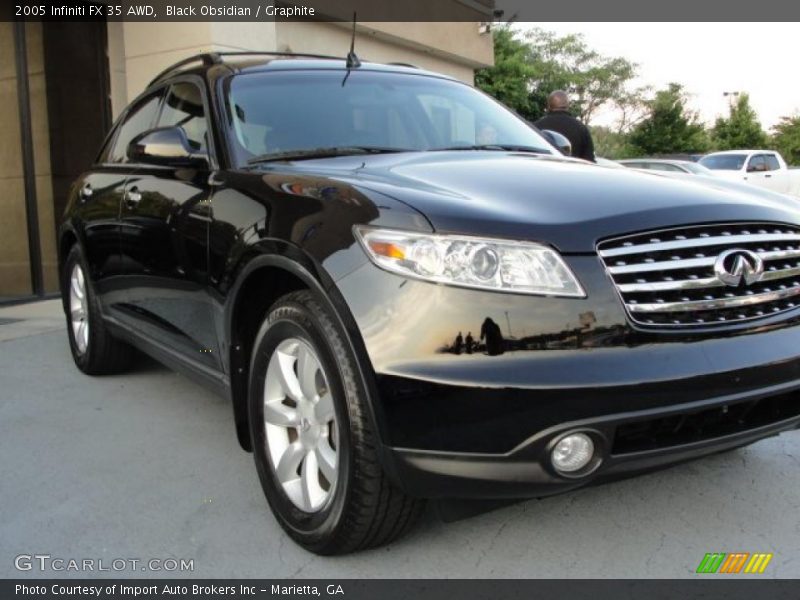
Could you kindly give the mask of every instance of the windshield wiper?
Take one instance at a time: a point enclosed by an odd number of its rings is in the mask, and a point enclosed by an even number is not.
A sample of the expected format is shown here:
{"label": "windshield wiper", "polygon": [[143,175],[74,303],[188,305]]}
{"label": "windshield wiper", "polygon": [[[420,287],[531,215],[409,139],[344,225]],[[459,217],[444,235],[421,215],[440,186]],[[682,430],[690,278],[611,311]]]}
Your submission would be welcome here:
{"label": "windshield wiper", "polygon": [[447,151],[470,150],[507,151],[516,152],[524,152],[540,154],[552,154],[548,149],[523,145],[501,144],[477,144],[473,145],[460,145],[448,147],[435,148],[429,149],[432,151]]}
{"label": "windshield wiper", "polygon": [[265,154],[254,157],[248,160],[248,164],[254,164],[274,161],[295,160],[301,160],[355,155],[409,152],[414,151],[408,149],[384,147],[358,146],[347,146],[345,147],[329,147],[309,149],[301,149],[270,153]]}

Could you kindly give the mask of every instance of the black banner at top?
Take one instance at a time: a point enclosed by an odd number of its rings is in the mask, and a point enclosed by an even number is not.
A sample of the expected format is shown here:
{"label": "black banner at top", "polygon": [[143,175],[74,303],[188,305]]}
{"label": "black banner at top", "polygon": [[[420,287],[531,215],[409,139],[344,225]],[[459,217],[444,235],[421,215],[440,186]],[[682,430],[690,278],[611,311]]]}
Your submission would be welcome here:
{"label": "black banner at top", "polygon": [[0,7],[0,20],[92,21],[96,20],[165,22],[222,21],[350,21],[355,11],[362,22],[467,22],[488,23],[494,21],[545,22],[574,21],[611,22],[615,21],[708,22],[728,21],[733,22],[800,21],[800,3],[783,0],[760,0],[757,6],[744,0],[671,0],[667,2],[643,2],[639,0],[571,0],[567,2],[545,2],[540,0],[112,0],[3,0]]}

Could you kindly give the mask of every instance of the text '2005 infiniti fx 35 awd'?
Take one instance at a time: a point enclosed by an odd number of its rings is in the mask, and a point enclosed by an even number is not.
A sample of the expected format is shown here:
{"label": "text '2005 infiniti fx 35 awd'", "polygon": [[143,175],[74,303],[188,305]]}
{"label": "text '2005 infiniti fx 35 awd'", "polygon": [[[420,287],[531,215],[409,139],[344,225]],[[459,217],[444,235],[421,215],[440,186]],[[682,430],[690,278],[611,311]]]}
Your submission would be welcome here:
{"label": "text '2005 infiniti fx 35 awd'", "polygon": [[319,554],[343,553],[388,542],[411,527],[426,498],[506,498],[543,496],[748,444],[800,425],[800,217],[792,201],[610,169],[560,155],[538,131],[501,105],[468,85],[416,68],[365,63],[353,69],[337,58],[204,55],[177,65],[160,75],[120,116],[93,165],[74,183],[58,243],[70,347],[78,368],[91,375],[121,370],[136,347],[230,398],[239,443],[252,453],[267,500],[280,524],[298,543]]}

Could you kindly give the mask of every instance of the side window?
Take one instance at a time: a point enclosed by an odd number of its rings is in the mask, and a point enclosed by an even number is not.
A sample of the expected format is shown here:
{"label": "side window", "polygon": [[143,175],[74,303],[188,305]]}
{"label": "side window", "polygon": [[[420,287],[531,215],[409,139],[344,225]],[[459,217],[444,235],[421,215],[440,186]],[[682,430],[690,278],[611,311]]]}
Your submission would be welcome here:
{"label": "side window", "polygon": [[207,146],[207,127],[201,90],[197,85],[187,82],[182,82],[171,85],[158,122],[159,127],[177,126],[183,129],[190,143],[195,150],[205,150]]}
{"label": "side window", "polygon": [[772,171],[780,169],[780,165],[777,158],[773,153],[765,155],[767,167],[767,170]]}
{"label": "side window", "polygon": [[144,99],[129,111],[120,127],[112,148],[109,154],[108,162],[117,163],[128,163],[127,148],[133,138],[153,127],[162,94],[161,90],[159,92]]}
{"label": "side window", "polygon": [[767,170],[766,164],[764,159],[764,155],[759,154],[751,157],[748,166],[748,171],[763,171]]}

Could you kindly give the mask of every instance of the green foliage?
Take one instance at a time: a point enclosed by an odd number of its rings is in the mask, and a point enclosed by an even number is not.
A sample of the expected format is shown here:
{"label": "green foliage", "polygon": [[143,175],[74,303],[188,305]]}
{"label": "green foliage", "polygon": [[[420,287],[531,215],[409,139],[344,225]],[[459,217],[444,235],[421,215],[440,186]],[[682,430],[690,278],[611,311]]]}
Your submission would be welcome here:
{"label": "green foliage", "polygon": [[720,150],[755,148],[764,148],[768,143],[767,136],[761,127],[754,109],[750,106],[748,94],[743,93],[738,96],[736,104],[731,104],[728,118],[721,117],[717,119],[711,133],[713,143],[716,148]]}
{"label": "green foliage", "polygon": [[695,114],[689,111],[686,106],[686,96],[681,85],[672,82],[667,89],[657,91],[654,98],[647,102],[648,115],[632,129],[629,139],[632,149],[637,154],[650,155],[703,152],[709,149],[710,145],[707,133]]}
{"label": "green foliage", "polygon": [[559,89],[568,92],[572,100],[571,113],[588,124],[599,108],[607,104],[616,104],[621,98],[631,107],[637,97],[626,90],[626,86],[635,75],[636,65],[620,57],[605,57],[590,49],[580,35],[557,36],[538,28],[528,31],[521,40],[507,27],[494,28],[495,66],[477,71],[475,80],[476,86],[515,110],[526,119],[533,121],[543,116],[548,94]]}
{"label": "green foliage", "polygon": [[525,38],[529,47],[533,70],[529,99],[532,119],[543,115],[548,94],[559,89],[566,91],[571,97],[571,113],[588,125],[599,108],[610,103],[623,96],[628,84],[636,74],[637,65],[621,57],[606,57],[589,48],[581,35],[568,35],[560,37],[551,32],[536,28],[526,31]]}
{"label": "green foliage", "polygon": [[571,113],[589,125],[600,108],[615,108],[620,118],[614,128],[592,127],[597,155],[613,159],[650,155],[691,153],[750,147],[759,148],[771,145],[780,151],[790,164],[800,165],[800,115],[785,117],[775,127],[771,139],[764,133],[746,94],[739,95],[727,118],[718,118],[710,133],[687,106],[686,94],[679,84],[674,83],[652,95],[648,88],[632,89],[631,83],[636,74],[637,65],[623,58],[604,56],[589,48],[581,35],[559,35],[536,28],[518,35],[507,26],[494,28],[495,66],[476,72],[476,85],[532,122],[543,116],[548,94],[559,88],[571,96]]}
{"label": "green foliage", "polygon": [[800,165],[800,114],[790,117],[784,116],[773,129],[772,146],[781,153],[785,160],[791,165]]}
{"label": "green foliage", "polygon": [[517,39],[508,27],[498,27],[493,30],[494,42],[494,67],[478,70],[475,76],[475,83],[477,87],[524,116],[530,112],[528,87],[534,74],[534,69],[530,62],[528,45]]}
{"label": "green foliage", "polygon": [[630,147],[627,134],[607,127],[597,126],[590,127],[595,149],[595,154],[600,157],[615,160],[626,158],[630,158],[636,156],[635,150]]}

